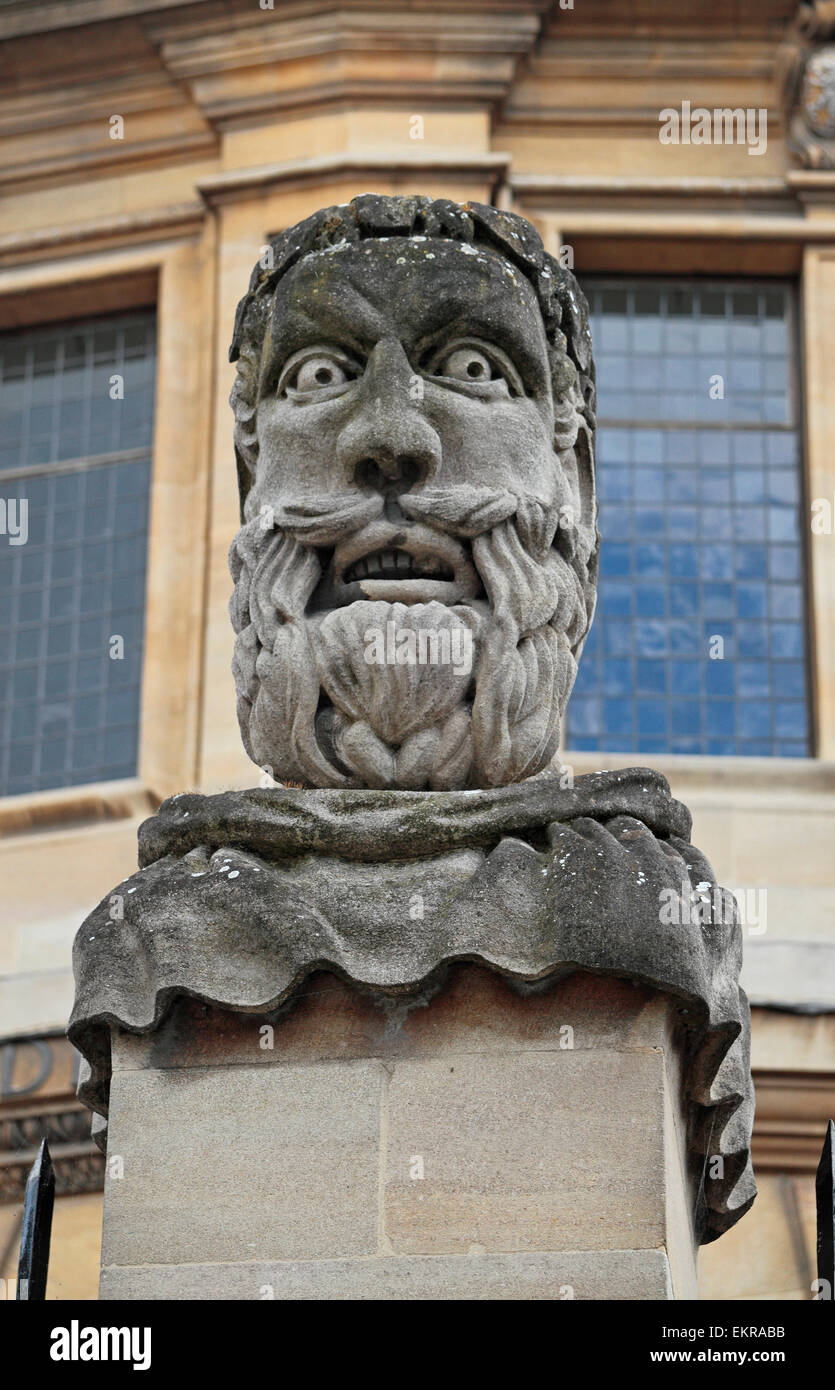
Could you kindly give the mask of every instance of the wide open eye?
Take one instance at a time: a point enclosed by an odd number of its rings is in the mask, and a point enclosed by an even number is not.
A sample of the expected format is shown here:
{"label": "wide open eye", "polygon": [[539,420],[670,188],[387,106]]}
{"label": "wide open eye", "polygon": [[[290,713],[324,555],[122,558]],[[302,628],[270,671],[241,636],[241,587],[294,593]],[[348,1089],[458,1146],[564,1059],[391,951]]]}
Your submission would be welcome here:
{"label": "wide open eye", "polygon": [[341,384],[348,379],[347,374],[341,363],[328,356],[323,355],[310,358],[301,365],[292,384],[300,391],[309,391]]}
{"label": "wide open eye", "polygon": [[458,340],[433,353],[424,369],[433,377],[467,385],[492,388],[490,395],[509,392],[514,395],[524,395],[524,388],[520,376],[507,356],[501,349],[479,340]]}
{"label": "wide open eye", "polygon": [[485,355],[472,347],[458,347],[440,361],[436,369],[436,374],[464,381],[490,381],[493,375],[491,363]]}
{"label": "wide open eye", "polygon": [[281,373],[277,388],[277,395],[297,400],[332,392],[354,380],[360,370],[354,362],[338,349],[312,348],[293,355],[286,363]]}

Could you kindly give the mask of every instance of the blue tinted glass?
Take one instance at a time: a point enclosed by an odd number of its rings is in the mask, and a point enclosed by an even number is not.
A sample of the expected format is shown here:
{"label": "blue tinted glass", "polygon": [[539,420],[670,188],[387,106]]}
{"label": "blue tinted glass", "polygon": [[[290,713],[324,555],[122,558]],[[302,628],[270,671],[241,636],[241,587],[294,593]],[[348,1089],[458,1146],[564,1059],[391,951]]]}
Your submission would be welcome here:
{"label": "blue tinted glass", "polygon": [[568,713],[568,745],[591,750],[806,756],[809,748],[801,517],[800,448],[791,387],[793,288],[784,284],[590,280],[586,280],[598,365],[598,467],[602,545],[598,609]]}
{"label": "blue tinted glass", "polygon": [[[25,545],[2,545],[0,606],[5,628],[0,650],[0,688],[9,690],[0,708],[0,796],[136,775],[143,640],[151,437],[155,366],[155,315],[138,313],[109,319],[0,335],[0,417],[8,427],[0,460],[0,484],[5,497],[28,505],[28,533]],[[113,376],[122,377],[123,392],[109,393]]]}
{"label": "blue tinted glass", "polygon": [[690,662],[678,662],[672,665],[670,672],[671,693],[675,696],[698,696],[701,688],[701,673],[700,664],[694,660]]}

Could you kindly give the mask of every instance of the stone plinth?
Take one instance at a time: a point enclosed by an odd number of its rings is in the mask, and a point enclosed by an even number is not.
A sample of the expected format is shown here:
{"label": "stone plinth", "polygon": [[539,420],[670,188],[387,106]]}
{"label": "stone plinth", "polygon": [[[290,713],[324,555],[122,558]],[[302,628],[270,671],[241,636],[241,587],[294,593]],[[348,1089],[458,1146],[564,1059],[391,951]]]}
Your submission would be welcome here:
{"label": "stone plinth", "polygon": [[526,993],[482,966],[459,964],[432,998],[373,1000],[329,974],[312,975],[279,1017],[236,1014],[181,998],[155,1032],[139,1037],[114,1028],[101,1297],[169,1299],[687,1298],[695,1296],[695,1249],[686,1147],[687,1120],[679,1073],[679,1005],[670,996],[628,982],[581,973]]}

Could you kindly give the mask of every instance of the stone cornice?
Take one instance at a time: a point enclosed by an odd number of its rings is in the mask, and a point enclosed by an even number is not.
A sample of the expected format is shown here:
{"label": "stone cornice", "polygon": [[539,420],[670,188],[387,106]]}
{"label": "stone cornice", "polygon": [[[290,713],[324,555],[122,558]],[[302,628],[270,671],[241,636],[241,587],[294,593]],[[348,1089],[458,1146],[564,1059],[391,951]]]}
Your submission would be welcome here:
{"label": "stone cornice", "polygon": [[[660,36],[654,31],[643,36],[629,35],[608,36],[604,33],[578,38],[564,32],[544,39],[531,64],[531,76],[536,77],[610,77],[614,66],[620,77],[643,81],[673,78],[690,82],[703,78],[728,77],[771,77],[775,68],[773,40],[762,36],[740,39],[732,37],[670,35]],[[646,66],[652,59],[651,75]]]}
{"label": "stone cornice", "polygon": [[113,249],[123,245],[137,246],[147,243],[193,236],[199,232],[206,214],[202,204],[194,202],[161,209],[125,214],[57,227],[53,226],[25,232],[0,235],[0,267],[45,260],[52,261],[84,252]]}
{"label": "stone cornice", "polygon": [[800,1172],[812,1174],[816,1171],[828,1121],[833,1113],[833,1078],[831,1073],[767,1071],[754,1070],[756,1106],[752,1145],[752,1155],[756,1171]]}
{"label": "stone cornice", "polygon": [[509,177],[510,186],[519,194],[548,195],[583,198],[603,196],[624,200],[640,196],[677,199],[693,198],[699,200],[702,207],[707,199],[725,202],[734,199],[774,199],[791,201],[794,196],[795,179],[792,174],[750,178],[695,176],[670,177],[586,175],[538,173],[512,173]]}
{"label": "stone cornice", "polygon": [[[731,31],[706,38],[652,6],[652,26],[642,32],[619,32],[620,5],[602,17],[557,10],[551,0],[428,0],[419,6],[368,0],[319,1],[277,0],[275,10],[262,10],[251,0],[198,0],[174,5],[168,0],[79,0],[74,4],[16,5],[0,10],[0,32],[10,38],[9,64],[26,51],[17,85],[8,82],[0,99],[0,164],[6,168],[5,191],[195,159],[217,151],[220,132],[298,114],[345,108],[404,106],[418,111],[483,109],[515,130],[600,138],[649,135],[659,116],[646,87],[679,89],[684,78],[710,98],[742,88],[735,100],[768,104],[770,127],[780,137],[781,111],[774,78],[774,34],[779,8],[774,6],[741,37]],[[53,30],[71,27],[78,61],[71,65],[57,55]],[[129,133],[124,141],[109,139],[108,116],[124,114]],[[78,26],[89,25],[90,43],[85,43]],[[827,197],[798,189],[797,198]]]}
{"label": "stone cornice", "polygon": [[158,139],[150,139],[123,146],[115,144],[81,152],[75,149],[64,153],[31,160],[19,168],[8,168],[0,173],[0,189],[7,195],[38,185],[44,186],[68,180],[86,180],[100,173],[111,175],[127,173],[151,162],[154,167],[212,156],[217,148],[214,135],[197,132],[191,135],[179,135]]}
{"label": "stone cornice", "polygon": [[446,173],[454,177],[473,175],[480,178],[499,180],[503,178],[510,163],[510,155],[498,151],[479,154],[465,153],[444,155],[412,153],[402,158],[389,151],[376,154],[340,154],[287,161],[214,175],[197,182],[198,191],[207,204],[212,205],[249,197],[280,184],[313,182],[317,184],[354,175],[374,175]]}
{"label": "stone cornice", "polygon": [[5,6],[0,17],[0,38],[6,39],[115,20],[161,10],[176,9],[202,4],[204,0],[74,0],[73,4],[64,0],[50,0],[34,5],[28,0],[19,0]]}
{"label": "stone cornice", "polygon": [[[10,78],[0,93],[0,163],[6,192],[103,173],[146,168],[160,163],[185,162],[216,152],[221,129],[263,122],[284,113],[366,106],[448,110],[497,109],[509,96],[522,59],[531,52],[539,36],[546,0],[497,0],[492,6],[469,0],[413,6],[351,0],[335,5],[282,3],[270,12],[239,0],[222,5],[210,1],[179,7],[108,4],[46,5],[55,29],[70,21],[64,11],[87,14],[91,26],[89,44],[75,26],[71,62],[56,49],[54,34],[33,32],[25,41],[9,23],[24,16],[0,11],[0,34],[5,21]],[[114,113],[125,117],[125,139],[110,139],[109,119]]]}
{"label": "stone cornice", "polygon": [[18,797],[0,799],[0,834],[5,839],[12,836],[98,823],[115,820],[138,818],[155,809],[157,800],[152,791],[136,779],[66,788],[46,793],[40,792]]}
{"label": "stone cornice", "polygon": [[759,0],[755,3],[729,5],[723,0],[708,0],[696,5],[673,5],[667,0],[629,0],[629,3],[614,3],[603,5],[577,5],[574,10],[563,10],[555,4],[546,26],[546,43],[597,37],[640,42],[649,34],[666,40],[702,42],[706,24],[715,39],[737,41],[751,37],[773,42],[791,20],[798,0]]}
{"label": "stone cornice", "polygon": [[[71,84],[18,92],[11,90],[4,95],[0,112],[0,136],[27,133],[66,120],[68,103],[72,103],[72,115],[76,121],[107,119],[114,110],[114,79],[113,75]],[[188,103],[182,91],[159,71],[152,70],[147,72],[118,75],[115,80],[118,87],[119,112],[123,115],[143,110],[182,107]]]}
{"label": "stone cornice", "polygon": [[[215,26],[199,24],[189,36],[168,38],[160,31],[165,66],[178,76],[192,78],[210,73],[342,52],[409,54],[416,50],[436,54],[498,54],[506,56],[527,52],[539,34],[538,4],[507,4],[491,11],[461,0],[449,5],[435,4],[424,9],[350,4],[307,6],[300,14],[294,6],[267,12],[254,9]],[[472,23],[478,10],[478,26]]]}
{"label": "stone cornice", "polygon": [[787,173],[786,181],[800,202],[808,206],[830,206],[835,204],[835,170],[792,170]]}
{"label": "stone cornice", "polygon": [[383,9],[372,4],[312,5],[299,14],[296,6],[268,12],[256,10],[194,28],[191,33],[172,37],[158,32],[162,62],[172,76],[187,83],[203,114],[213,122],[309,106],[362,100],[437,101],[448,107],[471,102],[499,103],[508,97],[520,59],[531,51],[539,35],[542,3],[509,3],[486,9],[466,0],[448,5],[436,4],[419,9],[391,5]]}
{"label": "stone cornice", "polygon": [[520,199],[519,211],[529,217],[539,211],[549,211],[560,219],[562,233],[567,241],[580,237],[622,239],[735,241],[740,243],[797,244],[827,244],[835,241],[835,219],[813,219],[787,213],[722,210],[690,210],[685,205],[671,210],[657,206],[600,208],[600,200],[594,210],[589,210],[587,202],[579,206],[556,198],[545,188],[536,192],[528,187]]}

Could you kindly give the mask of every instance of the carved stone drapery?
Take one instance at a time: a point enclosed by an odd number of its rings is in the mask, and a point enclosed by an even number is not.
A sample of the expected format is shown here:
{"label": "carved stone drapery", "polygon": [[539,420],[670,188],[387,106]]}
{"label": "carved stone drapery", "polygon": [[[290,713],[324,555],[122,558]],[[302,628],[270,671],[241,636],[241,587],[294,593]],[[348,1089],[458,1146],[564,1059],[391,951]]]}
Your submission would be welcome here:
{"label": "carved stone drapery", "polygon": [[[330,969],[387,1006],[398,996],[408,1010],[444,986],[445,968],[460,959],[482,962],[522,989],[542,988],[580,969],[648,984],[677,998],[688,1060],[686,1086],[691,1108],[688,1142],[692,1167],[701,1175],[696,1222],[701,1241],[713,1240],[745,1213],[755,1195],[748,1151],[754,1107],[748,1055],[749,1008],[737,980],[742,940],[732,897],[718,893],[709,864],[689,843],[690,816],[658,773],[636,769],[583,776],[572,789],[548,775],[492,792],[435,793],[262,791],[173,797],[140,829],[141,870],[116,890],[125,916],[112,920],[109,895],[89,918],[74,947],[77,990],[70,1036],[90,1064],[79,1093],[102,1116],[107,1116],[111,1028],[153,1033],[174,999],[184,995],[241,1013],[280,1014],[313,971]],[[722,1158],[721,1174],[707,1173],[709,1155]]]}

